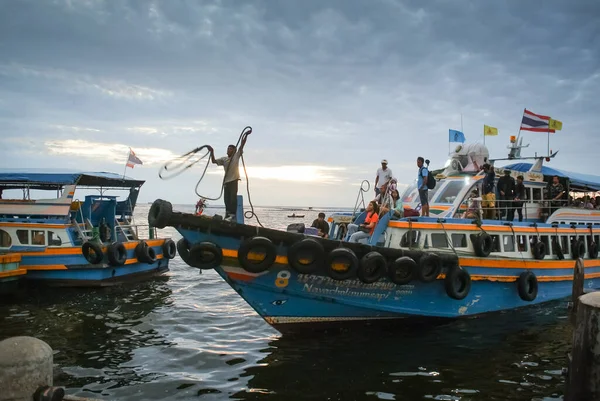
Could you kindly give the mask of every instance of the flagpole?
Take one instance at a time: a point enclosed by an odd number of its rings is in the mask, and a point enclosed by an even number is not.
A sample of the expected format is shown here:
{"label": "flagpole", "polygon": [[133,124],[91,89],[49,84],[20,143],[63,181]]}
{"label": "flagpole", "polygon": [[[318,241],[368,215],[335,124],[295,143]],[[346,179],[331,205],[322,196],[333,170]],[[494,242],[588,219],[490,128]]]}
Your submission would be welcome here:
{"label": "flagpole", "polygon": [[[519,125],[519,129],[516,141],[515,143],[518,143],[518,141],[520,137],[521,128],[522,122]],[[525,107],[522,115],[522,119],[523,119],[524,113],[526,109]]]}
{"label": "flagpole", "polygon": [[129,155],[131,151],[131,148],[129,148],[129,150],[126,161],[124,169],[123,177],[123,181],[125,178],[126,170],[128,161],[129,159]]}

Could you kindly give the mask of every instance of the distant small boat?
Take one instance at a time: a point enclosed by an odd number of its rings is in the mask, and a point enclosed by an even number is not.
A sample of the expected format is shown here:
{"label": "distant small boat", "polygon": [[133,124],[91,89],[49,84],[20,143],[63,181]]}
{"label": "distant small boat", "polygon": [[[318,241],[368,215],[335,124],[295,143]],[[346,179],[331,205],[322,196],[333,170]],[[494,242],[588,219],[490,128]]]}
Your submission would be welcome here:
{"label": "distant small boat", "polygon": [[302,218],[306,215],[297,215],[294,213],[291,215],[286,216],[289,218]]}

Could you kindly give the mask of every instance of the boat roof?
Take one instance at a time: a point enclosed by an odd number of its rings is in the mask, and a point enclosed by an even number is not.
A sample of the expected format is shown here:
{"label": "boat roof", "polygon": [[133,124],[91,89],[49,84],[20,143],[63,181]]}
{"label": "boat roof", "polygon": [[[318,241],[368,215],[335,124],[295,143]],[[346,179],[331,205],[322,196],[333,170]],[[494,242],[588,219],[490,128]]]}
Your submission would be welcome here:
{"label": "boat roof", "polygon": [[61,187],[64,185],[73,185],[93,187],[128,188],[141,186],[145,181],[141,180],[137,180],[126,176],[108,172],[91,172],[67,170],[58,170],[36,169],[33,168],[29,169],[0,169],[0,187],[5,189],[26,187],[34,189],[45,189]]}
{"label": "boat roof", "polygon": [[[570,179],[569,180],[570,189],[577,191],[600,191],[600,176],[571,172],[565,170],[561,170],[545,166],[542,166],[541,173],[546,176],[557,176]],[[531,163],[516,163],[502,167],[506,169],[522,172],[528,172],[531,168],[533,164]]]}

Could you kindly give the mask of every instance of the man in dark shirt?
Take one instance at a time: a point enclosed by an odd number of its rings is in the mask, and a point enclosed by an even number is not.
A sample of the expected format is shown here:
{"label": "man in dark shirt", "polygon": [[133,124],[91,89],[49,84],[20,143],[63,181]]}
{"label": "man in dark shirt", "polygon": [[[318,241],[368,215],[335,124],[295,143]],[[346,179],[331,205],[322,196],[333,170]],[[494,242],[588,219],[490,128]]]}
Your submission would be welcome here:
{"label": "man in dark shirt", "polygon": [[508,221],[514,221],[514,215],[515,209],[518,214],[519,218],[519,222],[523,222],[523,215],[522,211],[523,203],[526,198],[525,187],[523,183],[523,176],[519,175],[517,178],[517,182],[515,186],[513,208],[509,212]]}
{"label": "man in dark shirt", "polygon": [[318,229],[318,234],[319,236],[324,238],[328,238],[329,229],[329,224],[325,220],[325,215],[322,211],[318,214],[318,218],[314,220],[311,226]]}
{"label": "man in dark shirt", "polygon": [[499,200],[500,215],[502,219],[505,215],[509,221],[511,216],[515,217],[514,216],[513,203],[514,197],[515,183],[514,179],[509,175],[511,174],[510,170],[504,170],[504,176],[500,178],[498,182]]}
{"label": "man in dark shirt", "polygon": [[563,187],[559,180],[559,176],[554,176],[552,185],[548,189],[548,198],[550,201],[550,215],[559,208],[565,205],[561,199],[565,192]]}
{"label": "man in dark shirt", "polygon": [[483,181],[482,190],[482,197],[483,219],[496,219],[495,201],[496,203],[495,188],[495,173],[494,168],[487,163],[482,166],[485,173]]}

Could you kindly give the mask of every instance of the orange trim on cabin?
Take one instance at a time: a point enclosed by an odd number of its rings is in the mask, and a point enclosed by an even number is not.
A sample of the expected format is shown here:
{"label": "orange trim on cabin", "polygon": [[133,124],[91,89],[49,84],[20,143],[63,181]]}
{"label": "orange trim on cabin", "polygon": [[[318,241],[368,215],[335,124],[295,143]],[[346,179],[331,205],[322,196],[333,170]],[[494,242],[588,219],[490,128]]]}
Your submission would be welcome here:
{"label": "orange trim on cabin", "polygon": [[71,226],[70,225],[62,224],[54,224],[32,223],[18,223],[0,222],[0,227],[16,227],[24,229],[37,228],[42,228],[47,229],[51,228],[58,229],[65,229]]}
{"label": "orange trim on cabin", "polygon": [[[459,258],[459,263],[461,266],[476,267],[493,268],[546,269],[557,269],[574,268],[575,260],[556,260],[512,259],[501,259],[479,258]],[[584,267],[587,268],[600,267],[600,260],[584,260]]]}
{"label": "orange trim on cabin", "polygon": [[[590,232],[589,228],[579,228],[575,229],[565,228],[540,228],[528,227],[514,226],[512,231],[510,226],[490,225],[482,225],[482,229],[489,233],[493,234],[495,232],[511,232],[514,230],[515,233],[530,233],[565,234],[582,234]],[[444,224],[436,223],[414,222],[410,226],[413,229],[442,230],[477,231],[481,230],[473,224],[460,224],[452,223]],[[389,227],[398,228],[409,229],[409,223],[405,221],[390,221],[388,224]],[[594,234],[600,234],[600,227],[596,230],[593,229]]]}
{"label": "orange trim on cabin", "polygon": [[6,254],[4,255],[0,255],[0,263],[9,263],[20,262],[21,260],[21,254]]}
{"label": "orange trim on cabin", "polygon": [[0,278],[4,278],[11,277],[26,275],[27,273],[27,269],[23,268],[18,269],[6,271],[0,271]]}

